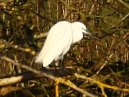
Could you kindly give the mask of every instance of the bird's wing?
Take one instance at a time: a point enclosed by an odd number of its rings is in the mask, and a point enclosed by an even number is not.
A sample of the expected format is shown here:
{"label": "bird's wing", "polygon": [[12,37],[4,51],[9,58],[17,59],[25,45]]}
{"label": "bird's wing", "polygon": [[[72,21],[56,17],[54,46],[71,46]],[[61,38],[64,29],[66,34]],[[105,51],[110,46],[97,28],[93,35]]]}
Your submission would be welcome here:
{"label": "bird's wing", "polygon": [[[43,65],[44,67],[49,65],[53,60],[55,60],[59,59],[60,55],[65,51],[66,52],[68,51],[71,44],[72,40],[71,24],[68,22],[62,22],[55,24],[50,30],[48,34],[47,38],[43,47],[41,51],[37,57],[37,62],[38,60],[43,62]],[[64,50],[68,49],[67,51]]]}

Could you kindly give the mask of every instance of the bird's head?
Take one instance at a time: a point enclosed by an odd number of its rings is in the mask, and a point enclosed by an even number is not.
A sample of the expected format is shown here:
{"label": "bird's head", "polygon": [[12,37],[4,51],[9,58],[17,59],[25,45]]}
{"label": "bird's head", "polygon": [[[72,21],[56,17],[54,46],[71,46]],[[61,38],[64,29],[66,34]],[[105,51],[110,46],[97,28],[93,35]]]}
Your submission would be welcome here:
{"label": "bird's head", "polygon": [[73,38],[73,43],[75,43],[79,41],[83,38],[83,33],[87,33],[87,29],[85,25],[83,23],[79,22],[73,22],[72,24]]}
{"label": "bird's head", "polygon": [[84,24],[80,22],[74,22],[72,23],[73,37],[73,43],[75,43],[79,41],[84,37],[84,38],[88,36],[87,35],[95,37],[90,33],[89,32]]}
{"label": "bird's head", "polygon": [[73,24],[77,26],[73,26],[78,28],[75,28],[77,30],[78,29],[80,33],[81,32],[85,34],[90,34],[88,30],[87,29],[87,28],[83,23],[79,22],[74,22]]}

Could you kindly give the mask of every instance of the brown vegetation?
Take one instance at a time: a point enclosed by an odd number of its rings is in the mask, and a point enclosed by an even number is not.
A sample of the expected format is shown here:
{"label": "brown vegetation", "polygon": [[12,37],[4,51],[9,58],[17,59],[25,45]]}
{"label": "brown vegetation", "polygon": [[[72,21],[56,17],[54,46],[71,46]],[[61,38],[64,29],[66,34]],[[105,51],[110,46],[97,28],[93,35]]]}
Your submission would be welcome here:
{"label": "brown vegetation", "polygon": [[[0,96],[11,97],[23,97],[21,96],[30,97],[82,97],[128,97],[129,95],[129,30],[129,0],[0,0]],[[36,55],[40,50],[42,46],[49,30],[53,24],[62,20],[66,20],[72,22],[76,21],[80,21],[84,23],[87,27],[90,32],[99,39],[92,39],[92,37],[88,37],[80,42],[74,45],[73,46],[66,57],[64,59],[65,69],[63,70],[59,68],[56,69],[52,67],[48,69],[42,69],[42,64],[36,64],[33,62]]]}

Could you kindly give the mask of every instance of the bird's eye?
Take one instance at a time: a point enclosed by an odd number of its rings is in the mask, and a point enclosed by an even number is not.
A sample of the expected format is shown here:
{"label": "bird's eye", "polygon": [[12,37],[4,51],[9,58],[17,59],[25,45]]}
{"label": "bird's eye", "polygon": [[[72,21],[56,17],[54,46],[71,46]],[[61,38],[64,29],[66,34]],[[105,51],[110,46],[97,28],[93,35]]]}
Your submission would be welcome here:
{"label": "bird's eye", "polygon": [[84,28],[81,29],[86,30]]}

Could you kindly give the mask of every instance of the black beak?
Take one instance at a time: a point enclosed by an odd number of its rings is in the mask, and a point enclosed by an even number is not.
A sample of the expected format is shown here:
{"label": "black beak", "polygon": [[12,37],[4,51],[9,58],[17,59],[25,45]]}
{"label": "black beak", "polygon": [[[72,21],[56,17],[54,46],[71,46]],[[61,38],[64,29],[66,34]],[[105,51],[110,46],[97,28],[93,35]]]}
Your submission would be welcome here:
{"label": "black beak", "polygon": [[87,30],[83,29],[85,31],[83,37],[86,38],[91,37],[93,39],[100,39],[98,37],[92,34]]}

